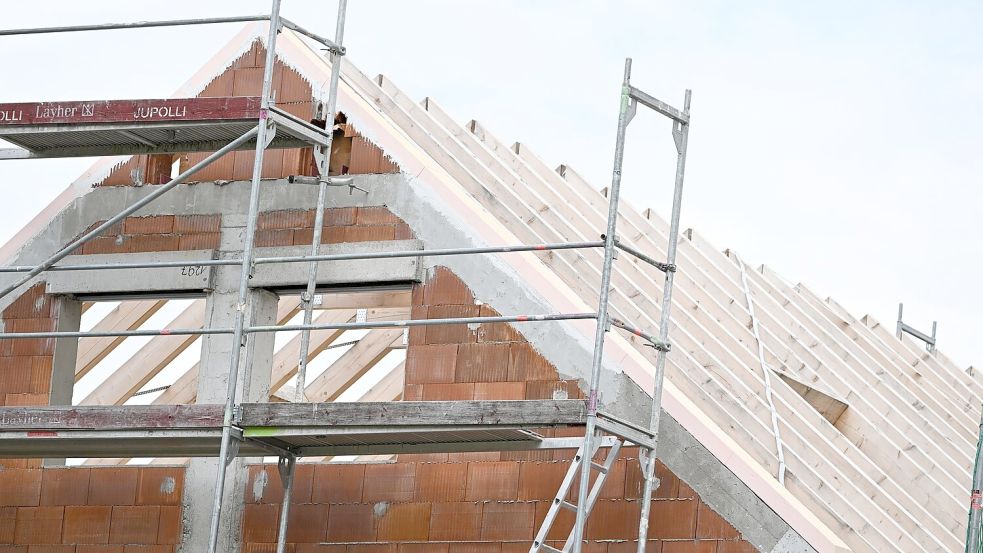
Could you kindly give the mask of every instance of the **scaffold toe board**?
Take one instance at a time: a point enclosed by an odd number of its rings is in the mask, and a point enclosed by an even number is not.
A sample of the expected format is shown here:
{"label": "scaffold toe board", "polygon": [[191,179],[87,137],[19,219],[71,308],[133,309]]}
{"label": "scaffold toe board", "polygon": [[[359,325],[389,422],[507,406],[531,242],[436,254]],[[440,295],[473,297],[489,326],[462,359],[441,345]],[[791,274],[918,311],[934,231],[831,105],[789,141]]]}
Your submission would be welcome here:
{"label": "scaffold toe board", "polygon": [[[549,427],[583,425],[586,420],[586,403],[576,400],[541,401],[521,400],[513,401],[435,402],[300,403],[241,404],[234,432],[241,441],[238,456],[268,456],[271,451],[286,450],[297,456],[517,450],[578,447],[574,440],[565,438],[545,438],[532,430]],[[216,456],[221,445],[223,405],[151,405],[141,406],[0,407],[0,457],[107,457],[128,456],[159,457]]]}
{"label": "scaffold toe board", "polygon": [[[0,103],[0,138],[18,147],[0,149],[0,159],[13,159],[138,154],[158,154],[217,150],[254,128],[262,118],[276,124],[276,134],[268,148],[292,148],[324,143],[329,135],[326,131],[274,107],[263,114],[259,97],[213,97],[205,98],[121,100],[16,103]],[[241,149],[255,148],[255,140],[242,144]]]}

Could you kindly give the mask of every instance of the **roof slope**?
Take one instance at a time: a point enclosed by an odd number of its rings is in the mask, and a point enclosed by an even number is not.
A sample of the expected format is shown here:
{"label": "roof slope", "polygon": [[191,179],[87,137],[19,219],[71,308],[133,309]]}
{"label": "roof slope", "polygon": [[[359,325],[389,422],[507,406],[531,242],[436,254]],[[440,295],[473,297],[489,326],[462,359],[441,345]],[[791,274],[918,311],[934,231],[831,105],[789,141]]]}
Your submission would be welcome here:
{"label": "roof slope", "polygon": [[[751,270],[733,251],[720,252],[694,231],[687,231],[679,242],[671,337],[674,347],[668,359],[664,408],[820,552],[846,547],[855,551],[952,551],[961,549],[965,530],[965,489],[969,483],[977,430],[977,407],[983,386],[941,354],[928,355],[909,339],[900,340],[870,317],[856,318],[831,300],[824,300],[802,285],[792,285],[766,267]],[[567,166],[551,169],[524,145],[502,143],[477,122],[457,123],[430,98],[416,103],[386,78],[371,79],[345,61],[338,106],[364,135],[381,147],[420,186],[460,212],[478,237],[490,244],[594,240],[604,227],[606,198]],[[593,250],[511,255],[506,262],[543,298],[560,311],[585,311],[595,305],[601,253]],[[612,313],[653,332],[657,326],[663,275],[625,256],[614,265]],[[657,258],[665,256],[668,223],[647,210],[645,216],[622,201],[618,234],[625,242]],[[641,342],[611,333],[605,355],[645,390],[651,389],[654,355]],[[278,48],[280,58],[314,83],[328,78],[329,61],[292,33],[284,33]],[[195,77],[202,86],[262,34],[262,24],[250,25]],[[771,379],[787,471],[785,487],[777,483],[778,460],[763,370],[783,377]],[[759,326],[762,357],[752,327],[750,301]],[[587,338],[594,334],[590,323],[574,324]],[[61,206],[53,204],[45,213],[56,213]],[[84,194],[85,182],[73,190]]]}

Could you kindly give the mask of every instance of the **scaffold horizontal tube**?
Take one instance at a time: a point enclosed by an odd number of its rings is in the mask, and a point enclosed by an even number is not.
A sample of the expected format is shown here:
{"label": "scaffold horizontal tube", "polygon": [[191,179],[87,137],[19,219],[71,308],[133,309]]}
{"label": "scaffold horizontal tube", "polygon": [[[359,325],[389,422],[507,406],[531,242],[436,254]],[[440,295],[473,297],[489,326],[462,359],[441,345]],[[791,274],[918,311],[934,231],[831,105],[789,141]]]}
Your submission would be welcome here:
{"label": "scaffold horizontal tube", "polygon": [[[470,317],[408,320],[370,321],[362,323],[347,323],[300,325],[276,325],[247,327],[243,330],[247,333],[262,333],[309,330],[347,330],[393,328],[456,324],[467,324],[537,322],[569,320],[597,319],[596,313],[571,313],[569,314],[545,314],[484,317]],[[188,328],[164,329],[142,329],[126,331],[61,331],[10,333],[0,333],[0,340],[25,339],[104,337],[116,337],[233,334],[233,328],[219,328],[194,329]]]}
{"label": "scaffold horizontal tube", "polygon": [[574,313],[570,314],[557,314],[523,315],[488,317],[463,317],[455,318],[383,321],[377,321],[357,323],[315,324],[308,325],[256,326],[247,328],[246,333],[312,330],[345,330],[391,328],[398,328],[452,324],[470,324],[553,321],[570,320],[597,319],[596,313]]}
{"label": "scaffold horizontal tube", "polygon": [[[257,258],[253,261],[257,264],[297,263],[328,261],[364,260],[415,257],[428,257],[496,253],[505,253],[575,249],[582,249],[603,247],[603,242],[552,243],[531,245],[481,247],[473,248],[457,248],[384,252],[357,252],[311,256],[289,256]],[[218,260],[191,260],[148,262],[91,264],[81,265],[65,265],[48,267],[47,271],[76,271],[122,269],[165,268],[176,268],[190,266],[226,266],[241,265],[241,259],[222,259]],[[38,266],[0,266],[0,273],[31,272]]]}
{"label": "scaffold horizontal tube", "polygon": [[615,237],[614,242],[616,247],[630,254],[643,261],[652,265],[663,272],[676,271],[676,266],[659,261],[643,253],[636,249],[625,244],[616,237]]}
{"label": "scaffold horizontal tube", "polygon": [[656,336],[646,332],[619,319],[612,317],[609,319],[611,324],[642,338],[649,342],[657,350],[668,352],[671,348],[669,343],[661,340]]}
{"label": "scaffold horizontal tube", "polygon": [[318,42],[327,47],[330,51],[339,55],[345,55],[346,49],[342,46],[340,46],[331,40],[316,34],[306,29],[291,21],[281,17],[280,22],[282,26],[308,37]]}
{"label": "scaffold horizontal tube", "polygon": [[0,30],[0,36],[8,36],[73,32],[109,30],[130,29],[157,27],[178,26],[247,22],[256,21],[266,21],[270,20],[270,15],[255,15],[253,16],[239,16],[215,18],[204,18],[122,23],[113,23],[86,25],[65,26]]}

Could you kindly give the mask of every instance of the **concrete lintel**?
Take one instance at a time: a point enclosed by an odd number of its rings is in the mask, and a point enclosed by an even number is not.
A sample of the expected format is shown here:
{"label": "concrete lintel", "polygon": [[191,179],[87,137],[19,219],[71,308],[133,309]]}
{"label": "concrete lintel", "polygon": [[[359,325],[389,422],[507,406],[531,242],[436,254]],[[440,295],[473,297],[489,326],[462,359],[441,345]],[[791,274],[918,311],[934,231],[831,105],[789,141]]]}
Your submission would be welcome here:
{"label": "concrete lintel", "polygon": [[194,264],[195,261],[214,259],[214,250],[181,251],[111,254],[75,255],[66,258],[60,265],[81,265],[156,262],[189,262],[181,267],[136,269],[112,269],[50,272],[46,277],[49,293],[60,294],[111,294],[141,292],[200,291],[211,289],[213,268]]}
{"label": "concrete lintel", "polygon": [[[420,260],[415,257],[400,258],[359,260],[323,261],[318,263],[317,285],[344,285],[420,281]],[[309,269],[309,263],[258,264],[249,283],[251,287],[280,289],[307,285]],[[321,245],[320,255],[328,255],[366,252],[371,253],[413,251],[423,249],[420,240],[401,240],[330,244]],[[302,256],[310,254],[310,246],[292,246],[288,247],[256,248],[256,257]]]}

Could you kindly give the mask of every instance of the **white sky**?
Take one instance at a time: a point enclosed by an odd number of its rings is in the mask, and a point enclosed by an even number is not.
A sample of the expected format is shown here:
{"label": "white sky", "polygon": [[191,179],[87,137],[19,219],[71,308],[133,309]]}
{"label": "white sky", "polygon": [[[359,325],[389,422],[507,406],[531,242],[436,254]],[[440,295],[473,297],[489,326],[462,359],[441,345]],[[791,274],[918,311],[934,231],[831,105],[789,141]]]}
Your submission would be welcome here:
{"label": "white sky", "polygon": [[[462,122],[476,118],[505,142],[521,141],[551,165],[568,164],[601,188],[609,182],[623,57],[634,57],[633,84],[673,104],[681,104],[683,88],[693,88],[693,117],[682,224],[694,228],[720,248],[735,248],[750,265],[766,264],[824,296],[832,296],[858,316],[868,313],[892,327],[898,301],[906,303],[906,321],[926,331],[938,319],[940,348],[962,365],[980,364],[983,298],[977,284],[983,251],[983,187],[981,181],[983,133],[983,38],[979,31],[983,5],[971,1],[927,2],[634,1],[618,2],[555,1],[497,2],[351,0],[346,36],[351,58],[367,74],[383,73],[414,97],[431,96]],[[237,24],[207,27],[0,38],[0,101],[167,97],[240,28]],[[263,13],[270,9],[267,1],[74,2],[50,1],[6,5],[1,25],[5,28]],[[671,197],[673,150],[666,122],[642,111],[629,130],[623,189],[632,205],[667,214]],[[0,241],[9,237],[90,164],[88,159],[4,162],[0,167]],[[283,15],[325,36],[333,36],[335,2],[284,0]]]}

